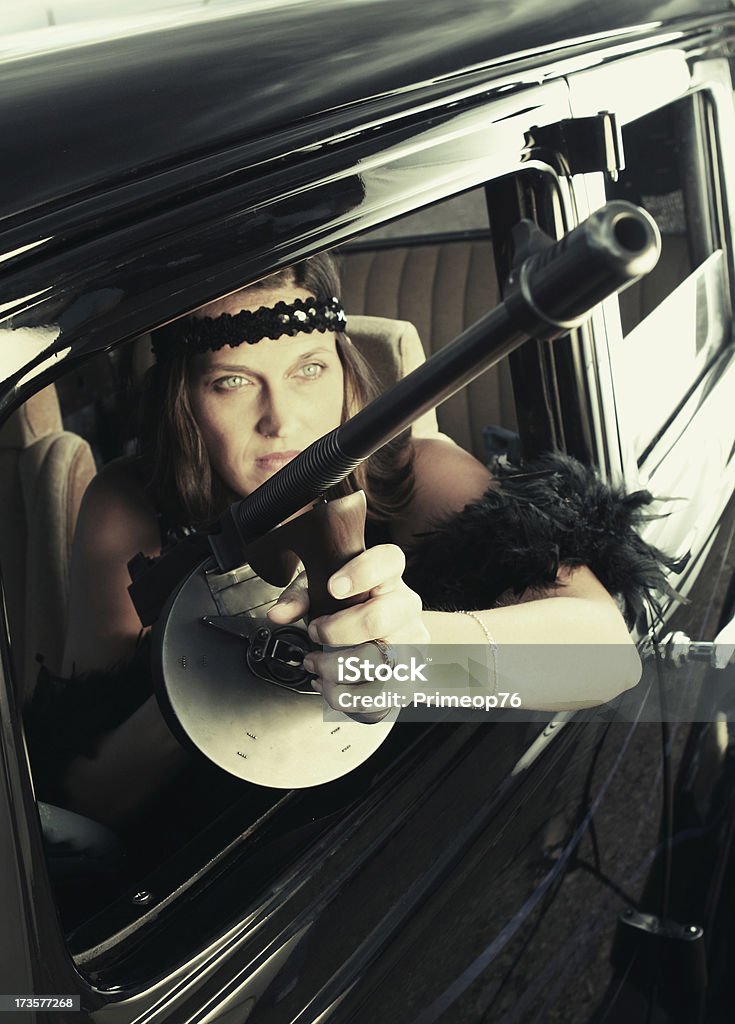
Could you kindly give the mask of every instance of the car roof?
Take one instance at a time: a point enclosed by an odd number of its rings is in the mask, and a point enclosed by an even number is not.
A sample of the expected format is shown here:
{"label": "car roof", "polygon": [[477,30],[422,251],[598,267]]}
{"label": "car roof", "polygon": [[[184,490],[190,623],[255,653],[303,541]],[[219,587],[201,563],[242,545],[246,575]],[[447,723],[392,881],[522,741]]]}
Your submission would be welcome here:
{"label": "car roof", "polygon": [[82,22],[0,37],[0,131],[11,155],[0,175],[0,235],[19,215],[27,220],[29,210],[207,156],[242,142],[252,144],[247,163],[272,156],[274,143],[293,149],[323,137],[325,117],[336,134],[378,110],[382,116],[438,101],[465,85],[470,89],[514,73],[538,81],[546,64],[609,44],[611,38],[630,43],[674,25],[685,31],[687,19],[731,10],[726,0],[681,0],[644,6],[639,1],[550,3],[545,0],[452,0],[267,0],[263,2],[212,4],[193,11],[187,2],[179,15],[169,10]]}

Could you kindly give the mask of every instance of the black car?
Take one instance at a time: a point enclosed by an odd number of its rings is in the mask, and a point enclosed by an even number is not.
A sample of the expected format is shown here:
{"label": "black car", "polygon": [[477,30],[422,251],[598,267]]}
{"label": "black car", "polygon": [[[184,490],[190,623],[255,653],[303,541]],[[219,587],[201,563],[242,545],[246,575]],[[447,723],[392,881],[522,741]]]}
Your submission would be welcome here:
{"label": "black car", "polygon": [[[710,666],[711,643],[732,618],[735,366],[732,326],[735,113],[732,78],[735,12],[725,0],[660,4],[467,0],[390,3],[385,0],[265,0],[261,3],[193,3],[4,35],[0,44],[0,449],[2,609],[0,808],[1,1006],[13,1020],[148,1022],[560,1022],[729,1021],[735,768],[728,674]],[[197,795],[179,786],[164,823],[151,817],[143,843],[36,798],[21,714],[35,686],[39,660],[58,670],[65,629],[71,543],[82,492],[102,464],[136,449],[135,413],[152,330],[205,302],[318,251],[336,250],[342,264],[344,302],[369,352],[382,351],[386,383],[416,366],[501,301],[513,260],[511,231],[525,217],[556,239],[613,198],[631,201],[651,213],[662,235],[661,259],[649,276],[597,306],[590,319],[557,341],[529,340],[413,428],[448,435],[483,461],[559,449],[594,467],[605,481],[672,499],[646,527],[646,538],[679,559],[670,581],[687,603],[663,596],[662,619],[636,624],[646,669],[641,686],[656,690],[663,672],[694,697],[685,716],[562,713],[546,719],[398,724],[366,763],[333,782],[290,791],[222,784]],[[678,633],[676,669],[657,656],[652,627]]]}

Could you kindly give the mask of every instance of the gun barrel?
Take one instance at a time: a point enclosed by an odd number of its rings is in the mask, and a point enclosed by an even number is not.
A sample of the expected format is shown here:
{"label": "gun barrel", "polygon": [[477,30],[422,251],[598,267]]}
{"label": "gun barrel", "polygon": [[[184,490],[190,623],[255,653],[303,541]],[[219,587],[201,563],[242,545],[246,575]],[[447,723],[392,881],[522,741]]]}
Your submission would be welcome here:
{"label": "gun barrel", "polygon": [[407,428],[417,417],[434,408],[514,350],[529,337],[552,339],[581,324],[597,303],[640,278],[654,267],[660,254],[660,236],[654,221],[646,212],[625,201],[614,201],[601,208],[560,240],[525,258],[512,280],[508,298],[344,424],[318,440],[243,501],[234,504],[221,521],[222,533],[211,537],[212,548],[222,570],[242,563],[242,546],[279,524],[342,480],[364,460]]}
{"label": "gun barrel", "polygon": [[651,271],[659,259],[661,246],[660,236],[656,223],[647,212],[625,201],[612,201],[594,213],[580,225],[549,247],[525,260],[519,271],[519,285],[523,298],[540,322],[530,326],[534,336],[552,338],[577,326],[597,304],[615,292],[620,291]]}

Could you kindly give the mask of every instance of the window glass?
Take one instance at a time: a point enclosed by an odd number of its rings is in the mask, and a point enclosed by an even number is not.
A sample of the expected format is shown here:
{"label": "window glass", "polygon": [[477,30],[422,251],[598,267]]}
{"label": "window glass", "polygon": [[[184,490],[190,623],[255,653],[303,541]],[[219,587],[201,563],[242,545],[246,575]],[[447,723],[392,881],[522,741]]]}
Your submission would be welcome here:
{"label": "window glass", "polygon": [[726,319],[728,282],[721,236],[718,172],[711,101],[705,94],[695,94],[648,114],[623,128],[626,167],[616,183],[608,185],[608,198],[625,198],[645,208],[655,219],[661,233],[662,249],[660,259],[654,271],[619,296],[623,340],[612,352],[616,394],[622,426],[639,462],[645,458],[729,336],[729,326]]}
{"label": "window glass", "polygon": [[455,234],[461,232],[476,234],[489,234],[489,223],[484,190],[479,188],[436,204],[417,213],[403,217],[364,234],[355,242],[349,244],[345,249],[350,250],[369,246],[382,239],[410,239],[430,238],[439,234],[443,236]]}

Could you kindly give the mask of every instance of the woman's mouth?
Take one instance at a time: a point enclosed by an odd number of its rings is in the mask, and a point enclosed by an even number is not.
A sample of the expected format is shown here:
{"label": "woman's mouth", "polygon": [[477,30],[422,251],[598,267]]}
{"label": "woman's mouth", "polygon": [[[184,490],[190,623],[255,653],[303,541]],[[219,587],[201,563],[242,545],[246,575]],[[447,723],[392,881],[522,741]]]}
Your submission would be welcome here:
{"label": "woman's mouth", "polygon": [[264,456],[259,457],[255,460],[258,467],[264,470],[272,472],[279,470],[300,453],[296,450],[271,453]]}

